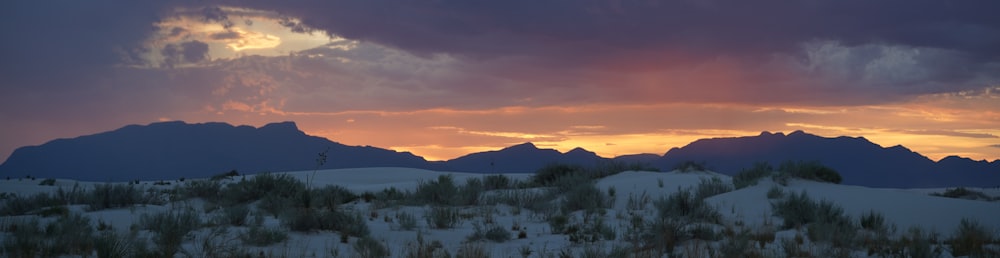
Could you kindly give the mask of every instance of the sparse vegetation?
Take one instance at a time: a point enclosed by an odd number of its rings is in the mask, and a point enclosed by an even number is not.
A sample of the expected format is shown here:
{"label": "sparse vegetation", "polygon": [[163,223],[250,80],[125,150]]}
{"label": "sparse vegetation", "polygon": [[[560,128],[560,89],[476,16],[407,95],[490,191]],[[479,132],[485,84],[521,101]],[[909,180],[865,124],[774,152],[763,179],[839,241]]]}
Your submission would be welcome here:
{"label": "sparse vegetation", "polygon": [[182,243],[189,233],[201,227],[202,223],[199,216],[194,210],[185,208],[177,210],[169,210],[161,213],[153,214],[143,214],[140,218],[139,225],[141,229],[148,230],[154,234],[152,240],[157,246],[157,251],[161,256],[171,257],[179,251]]}
{"label": "sparse vegetation", "polygon": [[741,170],[741,172],[733,176],[732,179],[733,184],[736,189],[741,189],[749,186],[756,185],[759,180],[768,176],[772,175],[774,170],[770,164],[766,162],[755,162],[751,168]]}
{"label": "sparse vegetation", "polygon": [[[64,256],[137,257],[191,256],[198,257],[301,257],[320,256],[383,257],[487,257],[496,251],[493,243],[518,242],[503,256],[576,257],[827,257],[852,256],[895,257],[935,257],[948,252],[954,256],[996,257],[1000,244],[995,231],[975,221],[964,219],[953,233],[941,239],[935,232],[916,229],[897,235],[895,225],[876,210],[852,217],[830,200],[812,200],[805,191],[797,192],[775,185],[766,191],[772,210],[751,215],[725,196],[711,197],[755,184],[769,175],[776,179],[797,177],[823,181],[832,178],[812,163],[790,162],[777,171],[761,162],[733,177],[731,186],[726,178],[697,173],[681,176],[703,178],[696,184],[658,197],[663,187],[657,188],[650,182],[633,187],[596,179],[634,168],[623,163],[607,163],[591,169],[568,165],[553,165],[526,181],[507,175],[470,176],[458,183],[451,174],[418,183],[415,190],[373,189],[359,195],[339,185],[311,186],[287,174],[264,174],[242,178],[227,176],[214,180],[190,178],[171,187],[145,187],[140,184],[101,184],[48,189],[45,193],[22,196],[0,192],[0,257],[59,257]],[[132,227],[123,227],[105,217],[91,224],[92,213],[78,213],[80,209],[90,210],[123,208],[139,219]],[[416,243],[390,242],[369,231],[386,229],[417,232]],[[328,250],[297,253],[295,244],[313,237],[323,238]],[[949,197],[977,196],[976,191],[955,187],[937,195]],[[629,199],[623,210],[612,210],[616,196]],[[452,233],[467,234],[461,246],[440,241],[463,238]],[[673,180],[669,174],[659,174],[651,180]],[[168,208],[142,205],[169,202]],[[758,188],[752,198],[764,199]],[[783,219],[774,225],[772,215]],[[435,241],[424,241],[424,232]],[[562,239],[554,247],[550,239]],[[428,224],[417,221],[420,215]]]}
{"label": "sparse vegetation", "polygon": [[817,161],[801,161],[797,162],[791,161],[785,161],[778,169],[779,173],[775,175],[775,181],[783,184],[787,184],[787,178],[797,178],[822,182],[827,182],[837,184],[841,183],[842,178],[838,172],[828,167],[823,165]]}
{"label": "sparse vegetation", "polygon": [[288,234],[281,229],[261,226],[251,226],[244,233],[240,235],[240,239],[245,243],[254,246],[266,246],[285,241],[288,239]]}
{"label": "sparse vegetation", "polygon": [[982,192],[968,189],[964,187],[959,187],[955,188],[950,188],[941,193],[932,193],[929,195],[951,198],[964,199],[973,200],[996,201],[1000,200],[1000,197],[992,197],[987,195]]}
{"label": "sparse vegetation", "polygon": [[968,219],[962,219],[952,238],[948,241],[951,247],[951,252],[953,256],[989,257],[994,257],[1000,253],[1000,250],[988,250],[985,246],[995,243],[992,234],[982,225],[976,221]]}
{"label": "sparse vegetation", "polygon": [[689,161],[684,161],[675,165],[673,169],[680,172],[690,172],[703,171],[707,171],[707,163],[703,161],[699,162],[688,160]]}
{"label": "sparse vegetation", "polygon": [[478,223],[473,224],[474,231],[471,235],[467,236],[467,241],[474,241],[489,240],[495,242],[501,243],[507,241],[511,239],[511,232],[504,227],[499,225],[495,225],[491,226],[486,229],[482,225]]}
{"label": "sparse vegetation", "polygon": [[388,248],[380,242],[370,237],[361,237],[356,241],[354,245],[354,249],[360,257],[365,258],[371,258],[388,257],[390,256],[390,252]]}

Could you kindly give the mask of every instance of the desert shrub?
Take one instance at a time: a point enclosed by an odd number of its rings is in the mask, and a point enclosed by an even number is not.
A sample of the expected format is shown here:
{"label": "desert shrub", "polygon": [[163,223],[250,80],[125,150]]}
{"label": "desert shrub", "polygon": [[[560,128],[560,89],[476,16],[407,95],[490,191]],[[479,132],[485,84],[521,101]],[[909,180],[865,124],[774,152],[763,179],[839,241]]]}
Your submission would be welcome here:
{"label": "desert shrub", "polygon": [[657,210],[660,218],[676,218],[694,222],[705,222],[716,223],[721,220],[721,214],[710,206],[702,199],[697,198],[688,190],[678,190],[678,191],[666,197],[661,197],[653,203]]}
{"label": "desert shrub", "polygon": [[766,162],[755,162],[752,167],[747,169],[743,169],[737,174],[732,177],[732,182],[736,189],[741,189],[749,186],[756,185],[759,179],[763,178],[772,174],[773,168],[771,165]]}
{"label": "desert shrub", "polygon": [[281,219],[282,223],[290,229],[294,231],[303,232],[310,232],[318,230],[340,231],[343,234],[351,236],[366,236],[370,233],[365,220],[360,213],[346,214],[338,210],[295,209],[285,212]]}
{"label": "desert shrub", "polygon": [[564,215],[556,215],[551,217],[546,221],[549,223],[550,227],[552,233],[560,234],[566,232],[567,226],[569,223],[569,218]]}
{"label": "desert shrub", "polygon": [[901,237],[899,241],[901,246],[897,253],[902,257],[926,258],[941,257],[942,252],[940,249],[934,248],[937,240],[936,234],[932,233],[928,233],[916,227],[912,227],[908,232]]}
{"label": "desert shrub", "polygon": [[471,235],[467,236],[467,241],[474,241],[489,240],[494,242],[501,243],[507,241],[511,239],[511,232],[504,227],[499,225],[495,225],[485,229],[478,223],[473,224],[474,231]]}
{"label": "desert shrub", "polygon": [[475,244],[465,244],[458,248],[455,255],[455,258],[486,258],[490,257],[486,249],[483,245]]}
{"label": "desert shrub", "polygon": [[453,203],[457,205],[478,205],[482,193],[484,188],[484,184],[481,178],[474,177],[466,179],[466,183],[459,188],[459,192],[455,199]]}
{"label": "desert shrub", "polygon": [[81,255],[85,256],[91,254],[94,249],[93,233],[94,231],[89,219],[78,212],[68,215],[62,216],[42,227],[38,219],[23,220],[10,224],[10,234],[3,240],[3,249],[6,254],[12,257],[54,257],[68,255]]}
{"label": "desert shrub", "polygon": [[254,175],[248,180],[245,179],[235,183],[231,183],[222,190],[221,195],[225,203],[229,204],[242,203],[247,203],[261,199],[267,196],[275,196],[276,198],[292,200],[299,197],[306,189],[305,183],[287,174],[277,174],[265,173]]}
{"label": "desert shrub", "polygon": [[133,256],[134,242],[135,236],[121,235],[111,229],[110,231],[104,231],[94,239],[96,253],[98,258],[129,257]]}
{"label": "desert shrub", "polygon": [[602,218],[598,217],[590,221],[584,221],[583,223],[573,224],[566,226],[565,232],[568,236],[570,242],[577,243],[585,243],[583,242],[592,243],[602,240],[614,240],[618,236],[614,229],[607,225]]}
{"label": "desert shrub", "polygon": [[154,235],[152,239],[157,246],[160,255],[171,257],[180,250],[180,246],[189,233],[201,227],[201,220],[198,214],[192,209],[181,209],[179,210],[170,210],[165,212],[154,214],[143,214],[140,218],[139,224],[142,229],[151,231]]}
{"label": "desert shrub", "polygon": [[858,224],[863,230],[860,234],[860,240],[867,251],[869,256],[888,256],[892,250],[889,237],[895,233],[895,225],[887,224],[883,215],[874,211],[869,212],[861,215],[858,220]]}
{"label": "desert shrub", "polygon": [[816,216],[815,214],[817,205],[814,201],[810,199],[806,192],[803,191],[798,194],[792,193],[783,199],[775,202],[771,203],[774,214],[784,219],[783,228],[788,229],[798,227],[814,221]]}
{"label": "desert shrub", "polygon": [[707,171],[707,167],[706,162],[697,162],[689,160],[678,163],[675,165],[673,169],[682,172],[690,172],[703,171]]}
{"label": "desert shrub", "polygon": [[675,246],[685,239],[683,227],[684,223],[677,219],[671,218],[665,218],[661,217],[650,222],[647,228],[647,231],[641,234],[641,241],[644,246],[648,248],[653,248],[660,251],[662,253],[673,253]]}
{"label": "desert shrub", "polygon": [[446,250],[441,242],[436,240],[430,242],[426,242],[421,234],[417,233],[416,244],[407,244],[405,254],[404,252],[403,257],[410,258],[449,258],[451,257],[450,253]]}
{"label": "desert shrub", "polygon": [[409,231],[414,230],[417,226],[417,221],[414,215],[404,212],[400,212],[396,214],[396,219],[398,223],[400,229]]}
{"label": "desert shrub", "polygon": [[778,181],[784,181],[784,178],[792,177],[823,182],[828,182],[838,184],[842,181],[842,178],[838,172],[828,167],[823,165],[817,161],[800,162],[786,161],[778,169],[783,180]]}
{"label": "desert shrub", "polygon": [[783,198],[784,196],[784,191],[781,187],[777,186],[772,186],[768,191],[766,195],[768,199],[776,199]]}
{"label": "desert shrub", "polygon": [[358,199],[360,197],[344,187],[337,185],[327,185],[322,188],[310,190],[306,190],[310,193],[311,199],[310,198],[311,203],[308,207],[324,208],[329,209],[334,209],[342,204],[351,202]]}
{"label": "desert shrub", "polygon": [[752,256],[753,245],[751,241],[752,239],[750,232],[744,230],[729,238],[722,240],[718,249],[720,257],[748,257]]}
{"label": "desert shrub", "polygon": [[533,189],[509,189],[507,190],[495,191],[488,194],[483,198],[483,204],[490,205],[505,204],[513,207],[529,209],[537,212],[550,207],[549,203],[553,198]]}
{"label": "desert shrub", "polygon": [[616,245],[610,248],[610,250],[603,248],[599,245],[592,245],[587,247],[581,251],[578,257],[587,258],[617,258],[640,257],[644,257],[637,254],[633,254],[632,250],[625,246]]}
{"label": "desert shrub", "polygon": [[577,185],[567,192],[564,198],[560,204],[561,209],[566,213],[574,211],[584,210],[590,213],[596,212],[600,210],[608,207],[609,198],[605,194],[605,193],[598,189],[592,181],[588,181]]}
{"label": "desert shrub", "polygon": [[346,216],[346,220],[344,225],[337,229],[343,234],[347,234],[351,236],[361,237],[365,237],[370,235],[370,230],[362,214],[358,212],[354,212],[353,215]]}
{"label": "desert shrub", "polygon": [[277,218],[287,211],[293,208],[290,200],[282,198],[276,195],[267,195],[262,198],[257,204],[257,208],[262,212],[273,216]]}
{"label": "desert shrub", "polygon": [[56,182],[56,179],[50,178],[42,180],[39,184],[41,186],[54,186]]}
{"label": "desert shrub", "polygon": [[611,160],[606,161],[600,161],[591,169],[590,174],[596,178],[601,178],[627,171],[648,171],[659,172],[659,169],[646,163],[638,162],[629,163],[621,161]]}
{"label": "desert shrub", "polygon": [[459,213],[457,209],[452,207],[442,206],[432,207],[425,215],[428,225],[438,229],[446,229],[453,228],[459,224],[460,220]]}
{"label": "desert shrub", "polygon": [[560,177],[549,183],[550,188],[549,192],[550,196],[555,196],[575,190],[581,185],[585,185],[588,184],[593,185],[594,183],[592,179],[588,176],[584,174],[580,173],[578,174],[572,174]]}
{"label": "desert shrub", "polygon": [[243,243],[258,247],[267,246],[284,241],[288,239],[288,233],[278,228],[274,228],[261,226],[252,226],[239,236]]}
{"label": "desert shrub", "polygon": [[859,219],[859,224],[861,228],[875,232],[884,232],[888,231],[888,227],[886,223],[883,215],[874,211],[870,211],[867,213],[862,215]]}
{"label": "desert shrub", "polygon": [[361,237],[354,243],[354,248],[358,255],[363,258],[389,257],[390,255],[389,249],[380,242],[370,237]]}
{"label": "desert shrub", "polygon": [[490,175],[483,178],[484,190],[492,190],[507,189],[512,188],[511,179],[505,175],[500,174]]}
{"label": "desert shrub", "polygon": [[86,196],[83,201],[88,205],[88,210],[92,211],[128,207],[138,204],[161,204],[165,203],[150,192],[145,192],[133,185],[113,184],[102,184],[96,185],[92,191],[87,192]]}
{"label": "desert shrub", "polygon": [[985,246],[993,242],[992,236],[986,228],[977,221],[968,219],[962,219],[958,227],[949,242],[951,246],[951,251],[953,256],[967,256],[978,257],[985,256],[986,252]]}
{"label": "desert shrub", "polygon": [[219,181],[199,180],[192,180],[183,186],[181,190],[181,198],[185,199],[194,198],[200,198],[214,202],[219,200],[222,185]]}
{"label": "desert shrub", "polygon": [[48,193],[44,192],[28,196],[13,195],[4,200],[2,207],[0,207],[0,215],[11,216],[24,215],[42,208],[66,204],[64,201],[57,198]]}
{"label": "desert shrub", "polygon": [[579,166],[564,164],[550,164],[536,171],[532,179],[535,184],[542,186],[550,186],[560,178],[572,175],[581,175],[585,174],[585,169]]}
{"label": "desert shrub", "polygon": [[212,222],[217,225],[221,225],[242,226],[247,225],[250,208],[245,204],[238,204],[233,206],[225,207],[214,217],[212,218]]}
{"label": "desert shrub", "polygon": [[732,191],[734,189],[731,185],[723,183],[721,179],[717,177],[713,177],[710,179],[701,178],[699,183],[695,189],[696,193],[695,198],[704,200],[706,198],[720,194]]}
{"label": "desert shrub", "polygon": [[34,218],[29,220],[15,222],[10,225],[9,235],[5,236],[3,240],[3,250],[5,255],[12,257],[37,257],[45,254],[45,246],[44,242],[46,237],[45,232],[41,227],[38,219]]}
{"label": "desert shrub", "polygon": [[374,207],[379,208],[383,208],[401,204],[408,200],[413,199],[413,194],[408,191],[401,191],[394,187],[390,187],[384,189],[381,191],[374,193]]}
{"label": "desert shrub", "polygon": [[413,197],[417,204],[450,205],[456,202],[456,197],[459,191],[459,189],[454,182],[452,175],[440,175],[437,180],[433,181],[421,182],[418,185]]}
{"label": "desert shrub", "polygon": [[65,206],[50,206],[52,207],[47,207],[40,210],[37,214],[38,215],[42,217],[63,216],[65,216],[69,215],[69,209]]}
{"label": "desert shrub", "polygon": [[972,200],[981,200],[992,201],[1000,199],[998,198],[991,197],[979,191],[972,190],[962,187],[955,188],[950,188],[941,193],[932,193],[929,195],[951,198],[965,199]]}

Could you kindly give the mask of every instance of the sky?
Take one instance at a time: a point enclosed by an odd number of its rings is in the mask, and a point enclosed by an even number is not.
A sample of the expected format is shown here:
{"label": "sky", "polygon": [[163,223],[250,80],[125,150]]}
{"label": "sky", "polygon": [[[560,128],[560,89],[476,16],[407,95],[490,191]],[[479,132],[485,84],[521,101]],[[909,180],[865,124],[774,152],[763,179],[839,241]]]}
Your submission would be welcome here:
{"label": "sky", "polygon": [[444,0],[318,1],[296,0],[33,1],[14,0],[0,9],[0,157],[4,159],[18,147],[117,129],[126,125],[181,120],[191,123],[216,121],[257,126],[272,122],[295,121],[304,132],[349,145],[368,145],[413,153],[435,161],[526,142],[563,151],[580,146],[606,157],[640,153],[660,154],[700,138],[745,136],[799,130],[823,136],[862,136],[885,147],[903,145],[936,161],[951,154],[979,160],[1000,160],[1000,17],[998,0],[764,0],[544,0],[472,1]]}

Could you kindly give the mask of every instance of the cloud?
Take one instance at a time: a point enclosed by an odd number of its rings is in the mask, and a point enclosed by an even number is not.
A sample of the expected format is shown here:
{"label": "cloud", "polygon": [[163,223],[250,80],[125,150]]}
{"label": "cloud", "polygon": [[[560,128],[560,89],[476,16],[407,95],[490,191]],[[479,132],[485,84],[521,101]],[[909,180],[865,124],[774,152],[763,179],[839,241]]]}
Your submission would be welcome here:
{"label": "cloud", "polygon": [[987,147],[1000,148],[1000,144],[996,144],[992,145],[990,145]]}
{"label": "cloud", "polygon": [[176,44],[166,44],[160,53],[164,58],[164,64],[169,67],[171,67],[185,63],[198,63],[206,60],[209,58],[208,53],[209,47],[206,43],[195,40]]}
{"label": "cloud", "polygon": [[971,133],[954,131],[946,130],[894,130],[892,131],[909,134],[924,135],[933,135],[948,136],[970,138],[989,139],[993,139],[1000,138],[996,135],[991,134],[987,133]]}

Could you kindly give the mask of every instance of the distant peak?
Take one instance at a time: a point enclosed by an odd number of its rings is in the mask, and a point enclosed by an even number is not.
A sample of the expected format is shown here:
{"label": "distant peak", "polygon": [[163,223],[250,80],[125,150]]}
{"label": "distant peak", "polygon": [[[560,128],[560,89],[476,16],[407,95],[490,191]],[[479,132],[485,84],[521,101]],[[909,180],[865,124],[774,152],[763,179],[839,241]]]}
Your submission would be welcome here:
{"label": "distant peak", "polygon": [[787,135],[789,136],[806,136],[811,134],[806,133],[802,130],[797,130],[789,134]]}
{"label": "distant peak", "polygon": [[757,136],[784,136],[784,134],[782,132],[772,133],[769,131],[763,131]]}
{"label": "distant peak", "polygon": [[589,151],[581,147],[577,147],[565,153],[568,154],[594,154],[594,152]]}
{"label": "distant peak", "polygon": [[283,122],[278,122],[266,124],[265,126],[261,127],[261,129],[268,128],[276,128],[293,129],[298,130],[297,124],[295,122],[289,121],[285,121]]}
{"label": "distant peak", "polygon": [[529,142],[525,142],[525,143],[515,145],[505,148],[506,149],[538,149],[533,143]]}

